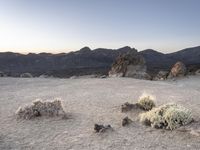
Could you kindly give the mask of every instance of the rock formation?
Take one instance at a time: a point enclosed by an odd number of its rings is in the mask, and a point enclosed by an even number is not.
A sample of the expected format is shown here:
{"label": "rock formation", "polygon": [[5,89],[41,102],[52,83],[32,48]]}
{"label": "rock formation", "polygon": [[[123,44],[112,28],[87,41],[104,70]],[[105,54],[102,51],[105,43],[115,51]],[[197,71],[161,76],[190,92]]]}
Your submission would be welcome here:
{"label": "rock formation", "polygon": [[154,80],[163,80],[167,79],[167,77],[169,73],[168,71],[159,71],[157,75],[155,76]]}
{"label": "rock formation", "polygon": [[172,68],[168,76],[168,78],[170,78],[184,76],[186,75],[186,71],[187,71],[186,67],[183,63],[179,61],[179,62],[176,63]]}
{"label": "rock formation", "polygon": [[32,78],[33,77],[31,73],[24,73],[19,76],[22,78]]}
{"label": "rock formation", "polygon": [[131,77],[139,79],[150,79],[151,77],[146,73],[146,69],[145,60],[143,56],[139,55],[139,53],[135,51],[131,51],[127,53],[119,56],[115,61],[112,66],[111,70],[109,72],[109,77]]}

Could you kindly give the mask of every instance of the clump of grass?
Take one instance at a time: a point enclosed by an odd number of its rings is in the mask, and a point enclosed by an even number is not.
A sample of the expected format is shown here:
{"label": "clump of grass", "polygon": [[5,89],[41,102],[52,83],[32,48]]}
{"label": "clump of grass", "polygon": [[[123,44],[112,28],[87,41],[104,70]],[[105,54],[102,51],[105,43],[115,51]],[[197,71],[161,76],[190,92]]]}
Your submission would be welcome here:
{"label": "clump of grass", "polygon": [[52,101],[48,101],[44,102],[40,100],[37,100],[33,102],[33,103],[24,107],[19,107],[17,111],[16,112],[17,117],[20,118],[27,119],[31,119],[36,117],[45,116],[50,116],[48,117],[55,116],[61,116],[65,115],[65,112],[62,106],[62,105],[61,101],[56,99],[57,100]]}
{"label": "clump of grass", "polygon": [[155,108],[155,103],[153,99],[153,97],[149,96],[144,96],[140,97],[140,99],[138,101],[139,106],[143,109],[149,111],[147,110],[151,110],[154,106]]}
{"label": "clump of grass", "polygon": [[192,115],[190,111],[187,109],[179,105],[175,104],[165,104],[167,105],[163,105],[157,108],[154,108],[150,111],[140,114],[140,121],[145,124],[148,125],[149,125],[155,128],[163,128],[171,130],[175,129],[179,127],[187,124],[193,121]]}

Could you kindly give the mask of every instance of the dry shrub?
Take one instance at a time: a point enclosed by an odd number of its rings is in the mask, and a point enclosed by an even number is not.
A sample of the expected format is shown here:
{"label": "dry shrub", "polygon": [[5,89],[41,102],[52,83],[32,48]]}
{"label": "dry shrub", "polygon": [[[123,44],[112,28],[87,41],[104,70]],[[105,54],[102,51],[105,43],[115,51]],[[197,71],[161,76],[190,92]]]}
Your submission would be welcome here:
{"label": "dry shrub", "polygon": [[30,119],[41,116],[51,116],[49,117],[56,116],[65,115],[65,113],[63,109],[62,104],[60,100],[55,100],[51,102],[49,101],[45,102],[39,101],[41,100],[36,100],[30,105],[28,105],[22,108],[23,107],[19,107],[17,111],[16,112],[17,117],[20,118],[26,119]]}
{"label": "dry shrub", "polygon": [[154,107],[155,107],[155,105],[154,98],[150,96],[146,96],[144,95],[143,97],[142,95],[138,101],[138,103],[142,109],[147,110],[147,111],[150,110]]}
{"label": "dry shrub", "polygon": [[155,128],[163,128],[172,130],[179,127],[183,125],[185,125],[193,121],[192,115],[190,111],[187,109],[179,105],[175,104],[165,104],[167,105],[163,105],[157,108],[154,108],[150,111],[140,114],[140,121],[145,124],[148,125],[150,125]]}

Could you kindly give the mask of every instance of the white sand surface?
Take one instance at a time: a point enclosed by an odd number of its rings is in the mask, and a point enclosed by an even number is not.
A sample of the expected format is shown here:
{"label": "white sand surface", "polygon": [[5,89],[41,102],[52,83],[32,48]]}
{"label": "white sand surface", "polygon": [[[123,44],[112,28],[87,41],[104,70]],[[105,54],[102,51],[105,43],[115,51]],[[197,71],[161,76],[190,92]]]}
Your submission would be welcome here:
{"label": "white sand surface", "polygon": [[[154,129],[143,125],[138,122],[138,114],[133,112],[131,113],[121,113],[120,109],[120,105],[126,102],[135,103],[144,92],[156,96],[156,104],[159,105],[170,102],[174,102],[182,105],[191,110],[196,120],[200,120],[200,77],[191,77],[181,79],[174,81],[152,81],[138,80],[129,78],[87,79],[48,79],[34,78],[30,79],[14,78],[0,78],[0,149],[3,150],[11,149],[16,150],[74,150],[83,150],[88,149],[93,150],[97,149],[114,150],[141,150],[145,149],[152,150],[162,149],[177,150],[196,150],[200,149],[200,137],[188,133],[190,132],[182,132],[178,130],[170,131],[158,129]],[[71,118],[65,120],[59,118],[38,118],[31,120],[17,120],[14,114],[19,106],[23,106],[38,98],[45,100],[52,100],[56,98],[62,98],[64,108]],[[94,123],[109,124],[114,128],[114,131],[102,134],[97,134],[93,132]],[[125,116],[129,116],[135,122],[127,127],[121,127],[121,121]]]}

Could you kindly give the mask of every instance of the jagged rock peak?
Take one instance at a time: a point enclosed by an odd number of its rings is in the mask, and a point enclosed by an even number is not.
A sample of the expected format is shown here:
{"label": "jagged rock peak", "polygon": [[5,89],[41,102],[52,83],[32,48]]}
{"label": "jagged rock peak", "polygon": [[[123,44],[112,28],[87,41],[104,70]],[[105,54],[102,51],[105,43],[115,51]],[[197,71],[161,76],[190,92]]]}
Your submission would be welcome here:
{"label": "jagged rock peak", "polygon": [[92,50],[90,48],[86,46],[86,47],[81,48],[80,51],[81,52],[90,52]]}
{"label": "jagged rock peak", "polygon": [[118,51],[125,52],[136,52],[138,51],[134,48],[128,47],[130,46],[127,46],[117,49]]}

